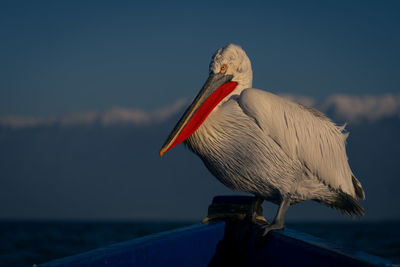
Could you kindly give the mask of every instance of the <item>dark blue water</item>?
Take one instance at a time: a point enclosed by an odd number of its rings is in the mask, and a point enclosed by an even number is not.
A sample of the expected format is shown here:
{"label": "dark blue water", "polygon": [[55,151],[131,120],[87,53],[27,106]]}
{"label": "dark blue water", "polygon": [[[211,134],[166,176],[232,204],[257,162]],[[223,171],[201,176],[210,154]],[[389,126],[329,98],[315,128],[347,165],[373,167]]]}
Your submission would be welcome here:
{"label": "dark blue water", "polygon": [[[0,266],[31,266],[35,263],[42,263],[50,260],[83,252],[100,247],[146,235],[192,224],[192,222],[67,222],[0,222]],[[365,251],[373,254],[391,259],[395,262],[400,262],[400,222],[386,222],[384,223],[296,223],[288,224],[287,227],[311,234],[328,240],[339,245]]]}

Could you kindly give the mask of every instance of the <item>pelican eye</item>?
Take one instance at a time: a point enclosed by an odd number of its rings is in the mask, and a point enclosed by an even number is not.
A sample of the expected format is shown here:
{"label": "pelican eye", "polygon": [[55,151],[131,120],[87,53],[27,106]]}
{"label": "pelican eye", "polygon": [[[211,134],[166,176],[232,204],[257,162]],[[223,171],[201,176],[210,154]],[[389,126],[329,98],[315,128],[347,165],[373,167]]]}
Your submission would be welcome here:
{"label": "pelican eye", "polygon": [[228,67],[227,66],[226,64],[223,64],[220,69],[220,73],[225,73],[226,72]]}

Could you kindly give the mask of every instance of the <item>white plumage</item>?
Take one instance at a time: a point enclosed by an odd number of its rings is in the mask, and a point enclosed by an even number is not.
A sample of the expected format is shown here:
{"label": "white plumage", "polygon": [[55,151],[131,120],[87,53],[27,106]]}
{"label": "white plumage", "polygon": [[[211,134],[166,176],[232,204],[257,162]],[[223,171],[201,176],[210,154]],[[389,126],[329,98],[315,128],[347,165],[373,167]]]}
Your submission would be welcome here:
{"label": "white plumage", "polygon": [[364,193],[360,183],[354,176],[349,166],[345,146],[347,134],[343,134],[343,127],[337,126],[321,113],[311,108],[290,101],[268,92],[252,88],[252,71],[250,61],[244,51],[238,46],[231,44],[218,50],[213,57],[210,66],[210,73],[214,75],[220,72],[222,65],[228,66],[225,75],[232,77],[231,82],[237,82],[236,88],[221,101],[217,105],[199,127],[185,142],[188,147],[199,156],[214,176],[231,189],[252,193],[258,197],[279,204],[280,208],[273,224],[266,228],[266,232],[272,229],[282,228],[286,209],[292,204],[307,200],[314,200],[338,209],[347,214],[361,216],[364,211],[356,198],[364,198]]}

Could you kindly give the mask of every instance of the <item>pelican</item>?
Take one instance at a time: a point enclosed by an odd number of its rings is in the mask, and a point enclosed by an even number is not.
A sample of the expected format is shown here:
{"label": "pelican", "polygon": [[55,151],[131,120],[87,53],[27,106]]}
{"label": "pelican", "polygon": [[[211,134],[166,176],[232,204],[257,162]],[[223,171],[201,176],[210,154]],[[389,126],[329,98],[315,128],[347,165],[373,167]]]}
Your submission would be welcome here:
{"label": "pelican", "polygon": [[315,109],[295,103],[269,92],[252,88],[252,70],[251,63],[244,50],[239,46],[230,44],[215,51],[209,66],[209,77],[200,91],[167,138],[160,151],[161,157],[170,149],[182,142],[193,152],[199,156],[207,168],[218,180],[231,189],[254,194],[256,198],[251,220],[255,221],[255,211],[264,200],[280,205],[272,223],[266,226],[262,235],[265,235],[271,230],[284,228],[285,215],[289,206],[307,200],[314,200],[336,209],[347,215],[361,217],[365,211],[357,200],[366,198],[361,184],[356,178],[349,166],[345,146],[347,135],[342,127],[336,125],[327,117]]}

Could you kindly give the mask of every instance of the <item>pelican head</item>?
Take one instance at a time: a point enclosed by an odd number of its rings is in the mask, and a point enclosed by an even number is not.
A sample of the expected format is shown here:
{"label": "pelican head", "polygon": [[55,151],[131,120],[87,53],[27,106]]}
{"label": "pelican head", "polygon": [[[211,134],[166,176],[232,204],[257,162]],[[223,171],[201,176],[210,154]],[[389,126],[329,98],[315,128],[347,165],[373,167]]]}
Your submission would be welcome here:
{"label": "pelican head", "polygon": [[253,78],[251,63],[247,55],[243,49],[239,46],[234,44],[229,44],[224,47],[217,50],[214,54],[210,63],[210,73],[214,73],[216,74],[220,72],[224,66],[226,66],[225,75],[232,75],[232,81],[237,82],[238,84],[237,88],[241,88],[243,89],[252,87],[252,76]]}
{"label": "pelican head", "polygon": [[209,77],[198,94],[185,112],[172,131],[165,142],[160,151],[160,157],[170,149],[185,140],[198,129],[211,112],[220,104],[229,99],[231,95],[240,93],[243,89],[251,87],[252,81],[252,72],[250,60],[244,51],[241,47],[233,44],[230,44],[217,50],[213,56],[209,68]]}

